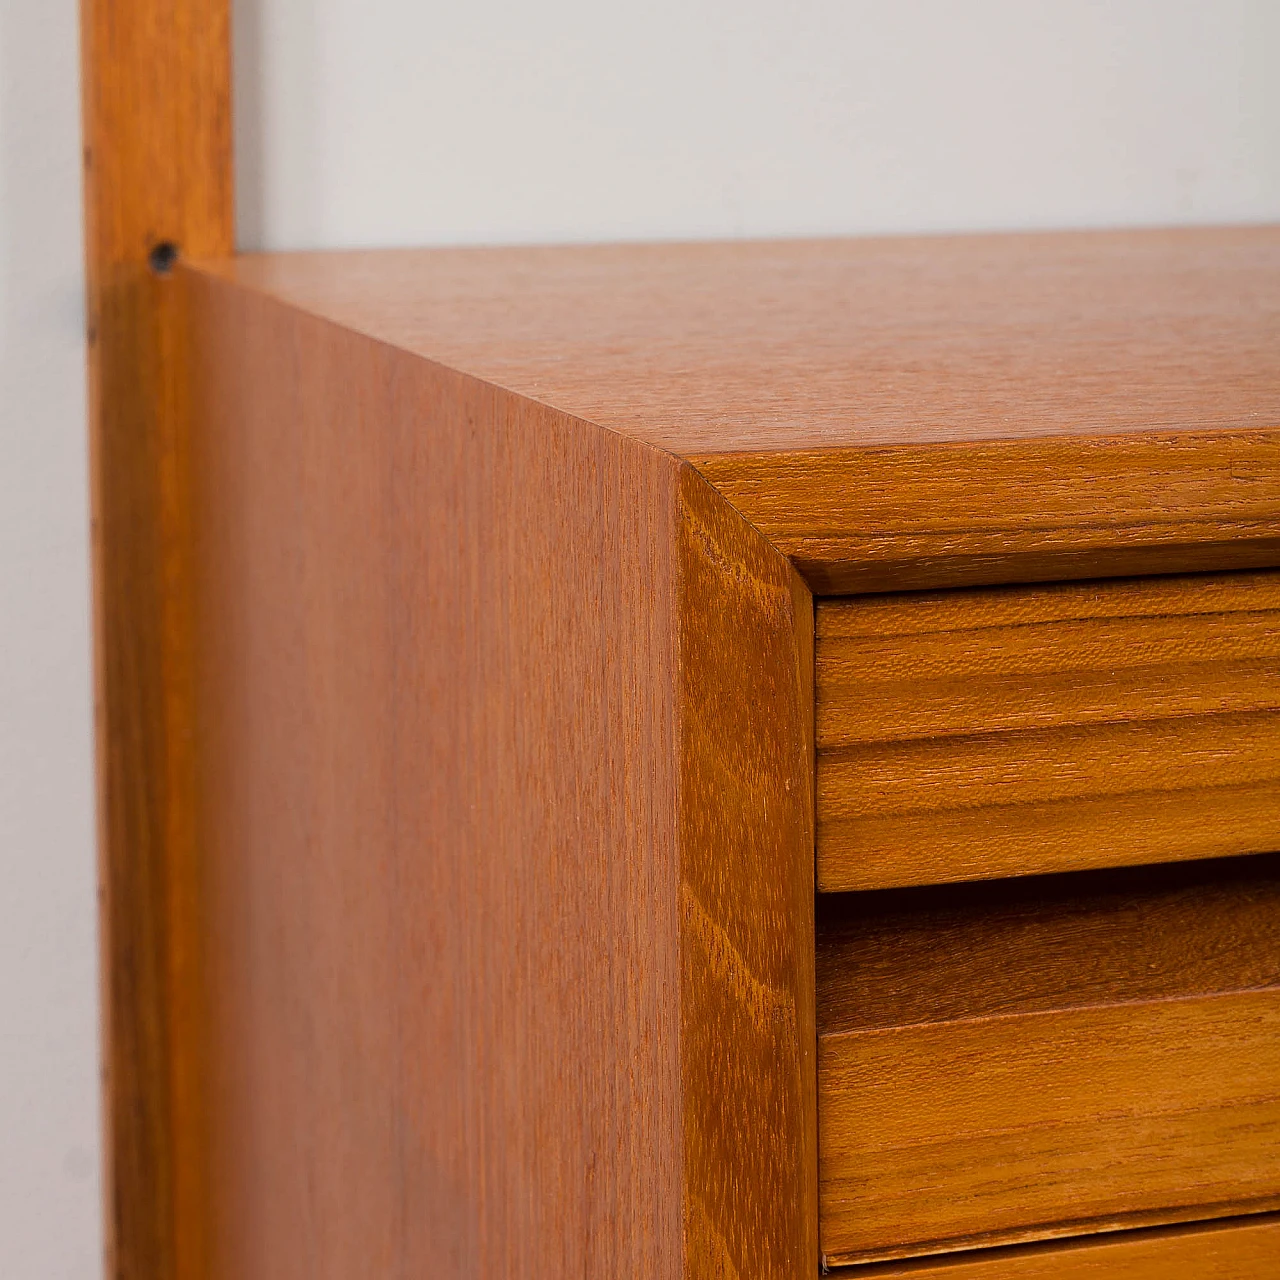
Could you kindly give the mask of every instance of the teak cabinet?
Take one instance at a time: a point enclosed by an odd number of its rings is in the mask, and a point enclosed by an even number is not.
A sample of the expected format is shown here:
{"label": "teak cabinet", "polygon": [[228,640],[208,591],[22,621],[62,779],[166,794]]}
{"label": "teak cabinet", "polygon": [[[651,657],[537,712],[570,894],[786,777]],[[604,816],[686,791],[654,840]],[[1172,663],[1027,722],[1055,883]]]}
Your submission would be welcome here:
{"label": "teak cabinet", "polygon": [[1224,1277],[1279,1270],[1280,1086],[1280,647],[1280,440],[1280,232],[1242,230],[778,244],[269,256],[188,263],[167,284],[181,299],[189,440],[202,1135],[194,1151],[216,1275],[474,1274],[798,1277],[829,1267],[934,1257],[932,1275],[1158,1274],[1210,1254]]}
{"label": "teak cabinet", "polygon": [[244,1280],[367,1276],[801,1279],[838,1267],[848,1279],[1065,1280],[1280,1276],[1280,228],[1248,228],[831,241],[237,256],[232,252],[227,11],[212,0],[85,2],[85,68],[112,1274],[130,1280]]}

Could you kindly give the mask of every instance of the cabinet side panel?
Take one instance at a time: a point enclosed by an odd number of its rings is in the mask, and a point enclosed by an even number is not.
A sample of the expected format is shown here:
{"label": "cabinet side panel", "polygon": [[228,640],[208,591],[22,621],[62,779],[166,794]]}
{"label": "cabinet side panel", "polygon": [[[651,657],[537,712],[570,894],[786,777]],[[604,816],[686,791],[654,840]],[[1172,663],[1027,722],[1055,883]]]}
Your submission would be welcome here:
{"label": "cabinet side panel", "polygon": [[685,473],[680,533],[681,925],[686,1267],[689,1276],[794,1279],[817,1272],[817,1200],[812,757],[812,599],[787,561],[691,469]]}
{"label": "cabinet side panel", "polygon": [[679,469],[663,455],[230,285],[192,273],[186,278],[198,351],[199,742],[209,975],[214,1274],[244,1280],[358,1276],[678,1276],[680,1265],[675,546]]}

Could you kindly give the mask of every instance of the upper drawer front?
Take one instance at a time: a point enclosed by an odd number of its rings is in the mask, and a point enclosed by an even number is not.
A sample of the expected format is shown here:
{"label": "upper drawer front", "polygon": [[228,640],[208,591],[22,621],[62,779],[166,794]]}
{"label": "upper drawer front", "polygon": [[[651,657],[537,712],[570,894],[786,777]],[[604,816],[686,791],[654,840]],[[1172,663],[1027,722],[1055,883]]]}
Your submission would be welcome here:
{"label": "upper drawer front", "polygon": [[817,874],[820,891],[863,889],[1265,851],[1280,847],[1280,571],[1264,571],[860,597],[818,603],[816,615]]}

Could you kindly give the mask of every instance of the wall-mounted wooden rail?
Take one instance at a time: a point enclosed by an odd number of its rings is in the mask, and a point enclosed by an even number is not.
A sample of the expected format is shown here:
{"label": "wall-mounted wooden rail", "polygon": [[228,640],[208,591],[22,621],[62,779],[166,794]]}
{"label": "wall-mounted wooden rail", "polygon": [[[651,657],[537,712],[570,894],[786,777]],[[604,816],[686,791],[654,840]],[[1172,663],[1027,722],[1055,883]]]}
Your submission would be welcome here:
{"label": "wall-mounted wooden rail", "polygon": [[194,805],[189,467],[184,364],[177,290],[171,271],[175,255],[227,254],[234,250],[229,0],[82,0],[86,260],[96,634],[96,693],[104,1023],[104,1093],[108,1140],[106,1227],[109,1275],[144,1280],[203,1274],[202,1187],[192,1147],[200,1116],[195,966]]}

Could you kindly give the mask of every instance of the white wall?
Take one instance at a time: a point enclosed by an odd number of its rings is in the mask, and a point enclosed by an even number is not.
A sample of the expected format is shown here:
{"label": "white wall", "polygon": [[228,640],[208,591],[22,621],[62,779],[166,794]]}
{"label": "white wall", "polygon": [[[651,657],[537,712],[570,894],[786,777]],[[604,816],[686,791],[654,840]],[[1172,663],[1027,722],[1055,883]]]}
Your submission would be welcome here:
{"label": "white wall", "polygon": [[92,795],[87,473],[82,332],[79,120],[75,0],[4,0],[0,5],[0,1275],[7,1280],[56,1280],[96,1276],[101,1268],[94,823]]}
{"label": "white wall", "polygon": [[692,237],[1269,219],[1280,214],[1280,2],[1267,0],[651,0],[645,4],[574,0],[398,0],[237,0],[241,236],[245,247],[284,248],[438,242]]}
{"label": "white wall", "polygon": [[[1280,218],[1280,10],[1277,0],[658,0],[645,5],[579,1],[237,0],[237,93],[241,240],[247,247],[782,234]],[[95,1275],[100,1241],[85,439],[83,420],[75,0],[4,0],[0,5],[0,1274],[7,1280]]]}

